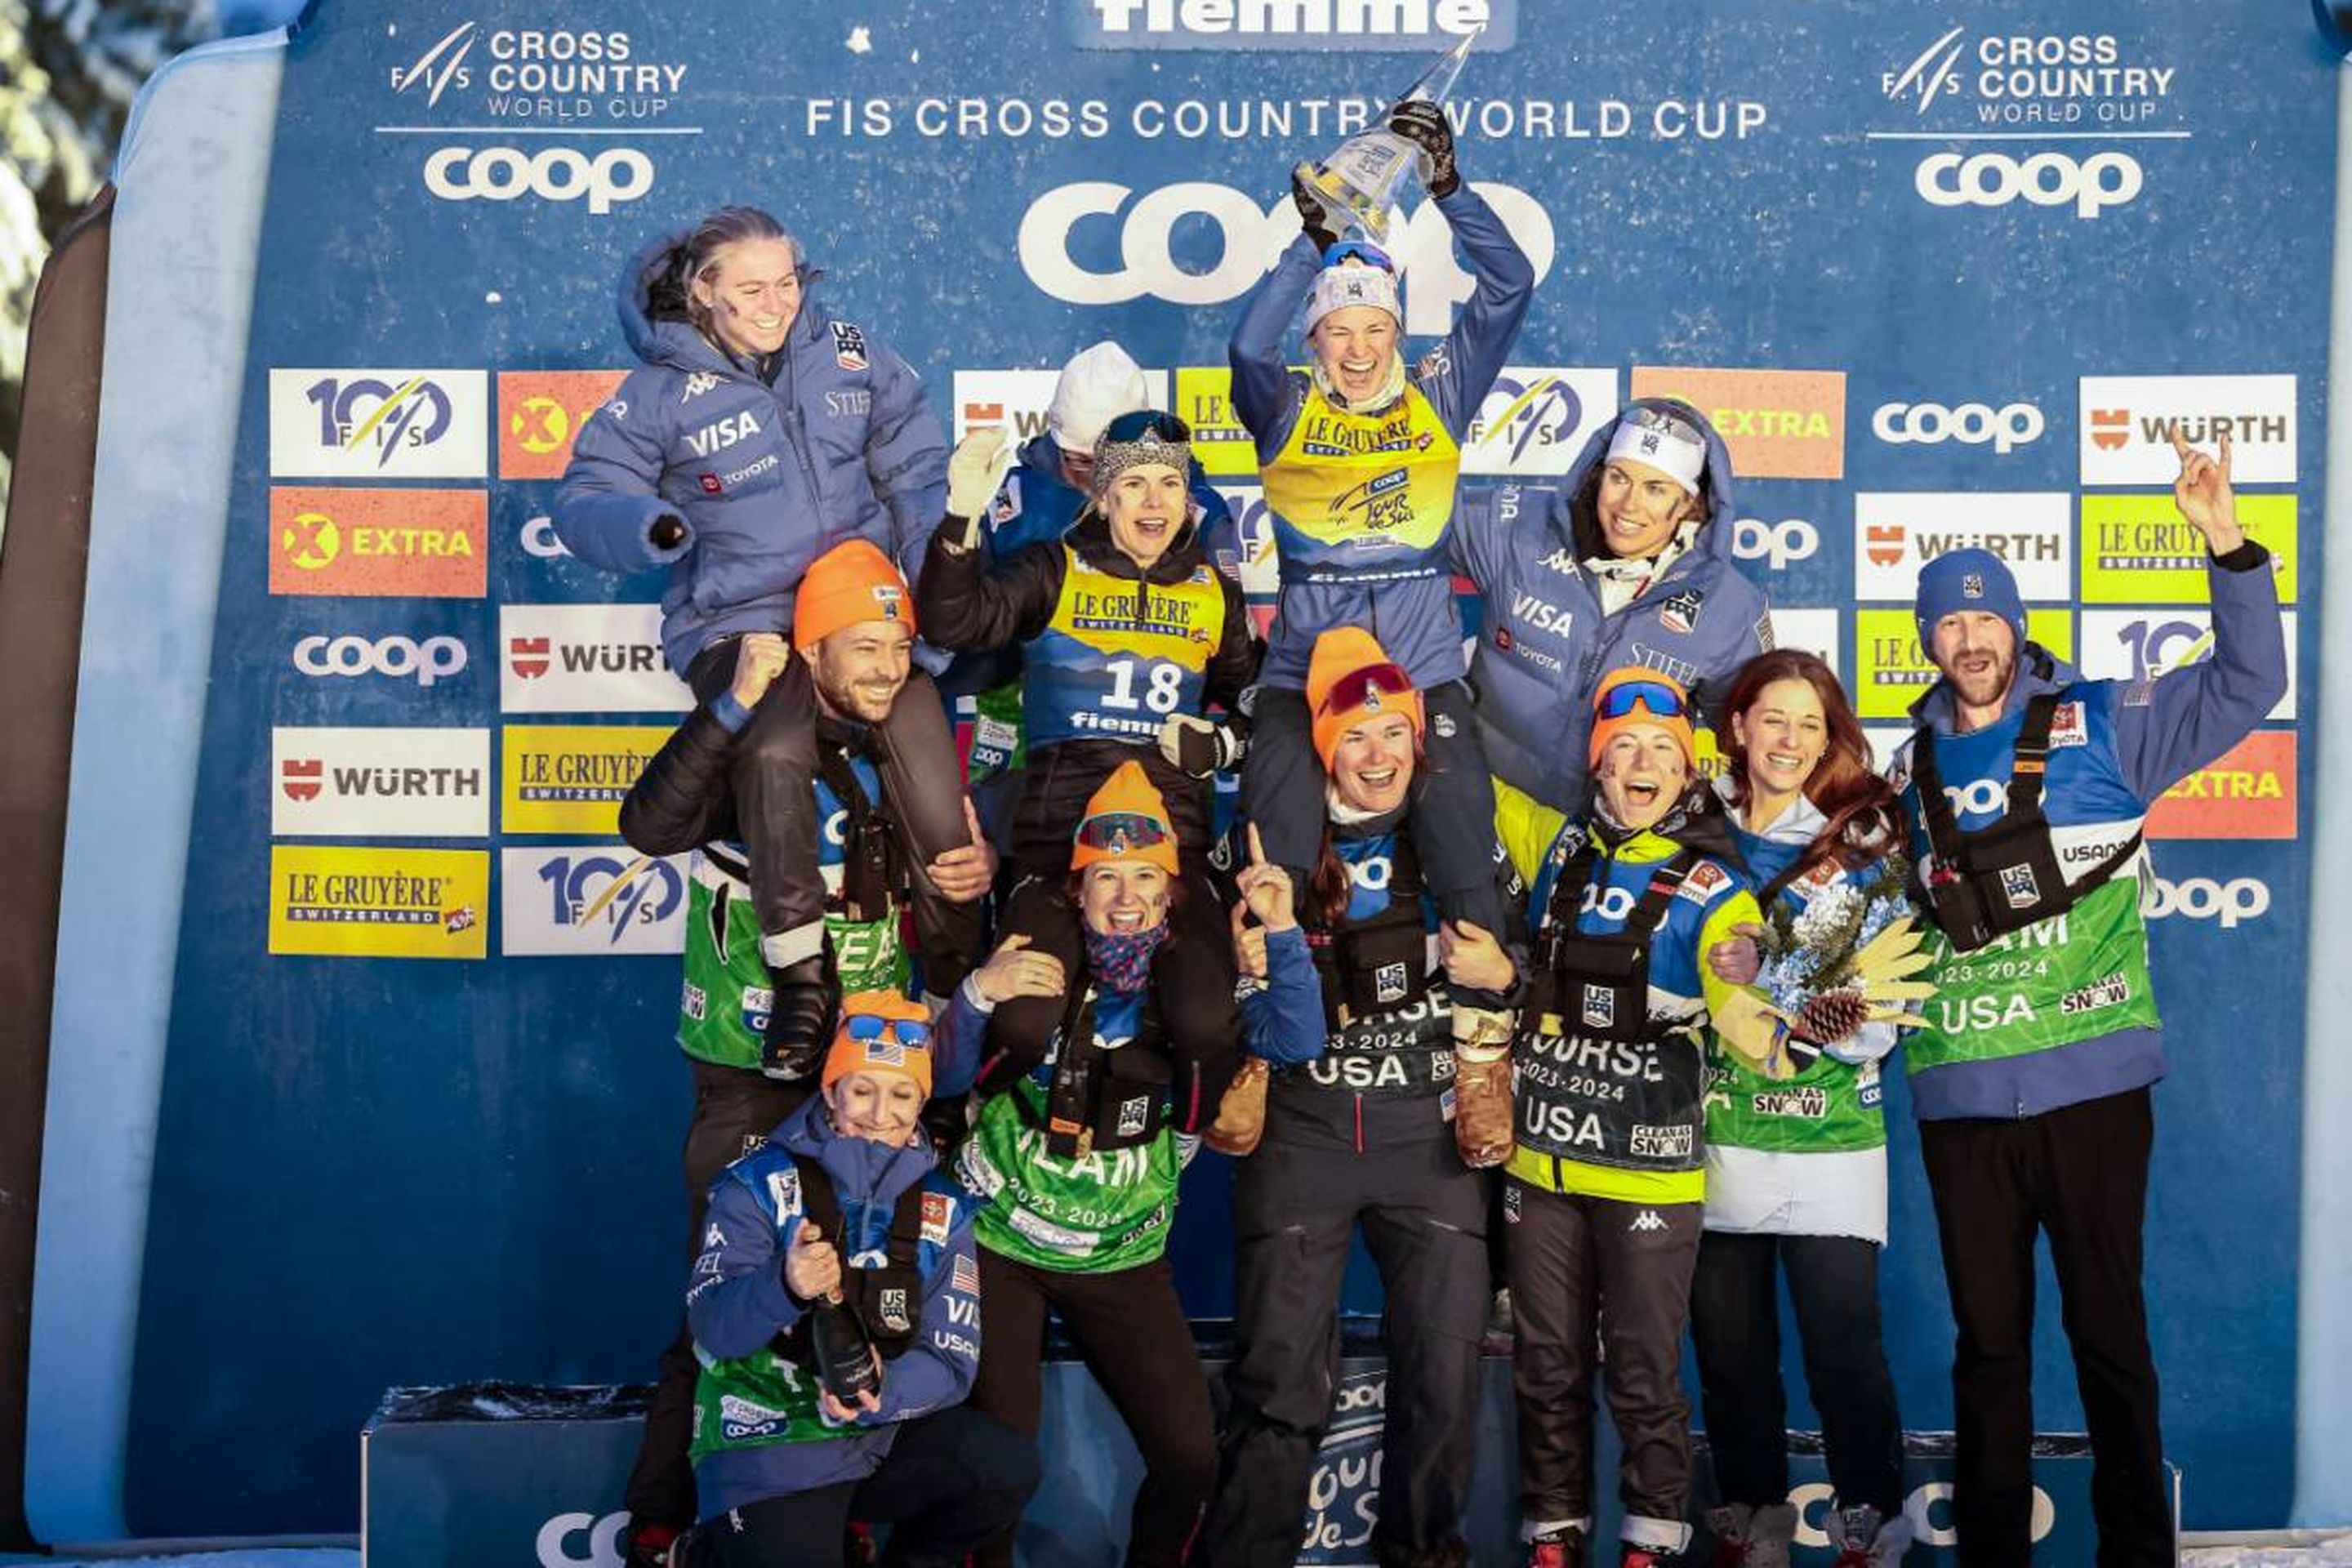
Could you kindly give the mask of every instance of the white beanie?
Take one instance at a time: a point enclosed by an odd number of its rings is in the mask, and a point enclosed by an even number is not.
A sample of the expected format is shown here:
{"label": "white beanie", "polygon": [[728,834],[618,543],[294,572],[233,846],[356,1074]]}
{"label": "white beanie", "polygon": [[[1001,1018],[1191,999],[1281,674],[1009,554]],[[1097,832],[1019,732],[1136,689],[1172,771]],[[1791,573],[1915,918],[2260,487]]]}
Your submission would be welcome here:
{"label": "white beanie", "polygon": [[1149,394],[1141,367],[1115,342],[1104,341],[1090,346],[1069,360],[1061,372],[1047,413],[1048,426],[1058,446],[1066,453],[1091,455],[1108,424],[1118,415],[1146,407]]}
{"label": "white beanie", "polygon": [[1306,315],[1305,329],[1310,334],[1323,318],[1339,309],[1359,305],[1382,310],[1402,324],[1402,311],[1397,280],[1392,273],[1351,258],[1324,268],[1314,279]]}

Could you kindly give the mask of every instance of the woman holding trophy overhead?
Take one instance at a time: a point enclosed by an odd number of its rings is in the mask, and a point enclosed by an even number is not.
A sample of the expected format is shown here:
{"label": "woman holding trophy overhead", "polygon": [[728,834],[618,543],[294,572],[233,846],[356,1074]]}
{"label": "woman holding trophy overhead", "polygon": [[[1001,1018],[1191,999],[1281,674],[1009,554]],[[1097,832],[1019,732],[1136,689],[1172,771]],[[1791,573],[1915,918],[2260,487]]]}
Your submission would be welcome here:
{"label": "woman holding trophy overhead", "polygon": [[[1230,346],[1233,406],[1255,441],[1279,556],[1280,593],[1256,699],[1253,745],[1244,766],[1244,804],[1269,856],[1303,889],[1318,858],[1326,816],[1326,780],[1314,749],[1304,687],[1316,637],[1336,626],[1362,627],[1387,647],[1427,702],[1426,762],[1410,808],[1427,884],[1456,940],[1475,941],[1501,931],[1505,912],[1492,871],[1494,798],[1475,737],[1447,552],[1463,440],[1516,337],[1532,297],[1534,271],[1491,207],[1460,178],[1452,132],[1440,105],[1423,94],[1433,78],[1459,68],[1459,48],[1392,110],[1387,130],[1417,157],[1426,186],[1460,241],[1477,286],[1449,335],[1410,367],[1401,353],[1403,323],[1395,266],[1374,244],[1339,238],[1345,216],[1376,230],[1385,220],[1386,195],[1357,194],[1302,169],[1293,179],[1303,230],[1249,301]],[[1456,1133],[1465,1163],[1491,1166],[1508,1152],[1507,996],[1456,991],[1454,1022],[1458,1069]],[[1285,338],[1303,300],[1310,366],[1287,369]]]}

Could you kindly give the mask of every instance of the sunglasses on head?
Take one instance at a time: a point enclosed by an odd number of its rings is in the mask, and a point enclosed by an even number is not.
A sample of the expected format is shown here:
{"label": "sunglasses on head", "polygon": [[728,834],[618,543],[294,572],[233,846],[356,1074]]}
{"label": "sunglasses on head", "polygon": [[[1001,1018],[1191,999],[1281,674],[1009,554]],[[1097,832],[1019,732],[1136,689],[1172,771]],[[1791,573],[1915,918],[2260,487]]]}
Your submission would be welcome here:
{"label": "sunglasses on head", "polygon": [[1170,839],[1170,831],[1162,822],[1140,813],[1122,811],[1099,814],[1083,820],[1075,837],[1077,843],[1085,847],[1116,856],[1155,847]]}
{"label": "sunglasses on head", "polygon": [[1320,710],[1326,713],[1349,712],[1359,708],[1382,709],[1386,699],[1402,699],[1412,689],[1410,679],[1401,668],[1391,662],[1368,666],[1347,674],[1334,683]]}
{"label": "sunglasses on head", "polygon": [[1387,253],[1377,247],[1361,240],[1349,239],[1339,242],[1327,248],[1322,258],[1324,268],[1338,266],[1351,259],[1391,274],[1395,272],[1394,263]]}
{"label": "sunglasses on head", "polygon": [[1675,689],[1662,682],[1646,680],[1633,680],[1622,683],[1602,695],[1598,701],[1598,717],[1609,720],[1628,718],[1639,707],[1656,718],[1687,717],[1685,700]]}
{"label": "sunglasses on head", "polygon": [[1152,438],[1174,444],[1189,443],[1191,437],[1189,426],[1182,419],[1170,413],[1153,410],[1135,410],[1115,416],[1106,427],[1097,444],[1097,453],[1102,443],[1129,443]]}
{"label": "sunglasses on head", "polygon": [[901,1046],[923,1047],[930,1037],[931,1030],[928,1024],[913,1020],[893,1018],[866,1014],[854,1014],[845,1020],[844,1027],[850,1038],[861,1043],[871,1043],[890,1035]]}

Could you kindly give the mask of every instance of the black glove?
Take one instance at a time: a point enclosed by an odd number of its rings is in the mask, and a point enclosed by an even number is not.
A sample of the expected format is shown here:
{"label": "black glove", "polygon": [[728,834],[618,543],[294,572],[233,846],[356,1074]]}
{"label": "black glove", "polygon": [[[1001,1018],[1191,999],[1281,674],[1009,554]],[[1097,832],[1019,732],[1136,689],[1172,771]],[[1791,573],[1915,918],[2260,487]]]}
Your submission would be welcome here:
{"label": "black glove", "polygon": [[1301,214],[1302,231],[1320,253],[1338,242],[1339,229],[1334,215],[1320,194],[1308,184],[1303,174],[1294,171],[1291,192],[1294,204]]}
{"label": "black glove", "polygon": [[1235,730],[1191,715],[1175,715],[1164,721],[1158,738],[1158,747],[1168,762],[1191,777],[1202,778],[1220,771],[1230,771],[1245,752],[1245,741]]}
{"label": "black glove", "polygon": [[1428,100],[1416,100],[1399,105],[1392,110],[1387,128],[1419,147],[1423,155],[1422,176],[1431,196],[1442,198],[1452,195],[1460,185],[1453,132],[1441,107]]}
{"label": "black glove", "polygon": [[671,513],[665,513],[654,519],[648,528],[648,540],[655,548],[666,551],[674,549],[685,542],[688,536],[687,525],[682,518]]}

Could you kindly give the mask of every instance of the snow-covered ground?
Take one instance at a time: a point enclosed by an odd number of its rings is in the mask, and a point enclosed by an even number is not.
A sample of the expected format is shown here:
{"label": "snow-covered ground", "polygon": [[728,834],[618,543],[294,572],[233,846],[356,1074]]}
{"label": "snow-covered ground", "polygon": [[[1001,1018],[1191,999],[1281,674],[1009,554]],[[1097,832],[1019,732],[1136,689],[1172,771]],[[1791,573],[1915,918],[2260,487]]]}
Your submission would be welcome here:
{"label": "snow-covered ground", "polygon": [[[358,1552],[350,1551],[317,1550],[236,1552],[164,1557],[113,1558],[78,1563],[66,1560],[0,1557],[0,1563],[43,1563],[46,1568],[358,1568]],[[2182,1558],[2184,1568],[2352,1568],[2352,1532],[2346,1532],[2313,1545],[2295,1547],[2201,1548],[2187,1552]]]}

